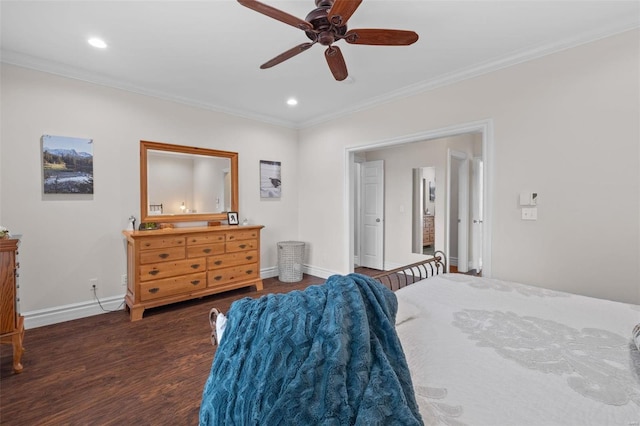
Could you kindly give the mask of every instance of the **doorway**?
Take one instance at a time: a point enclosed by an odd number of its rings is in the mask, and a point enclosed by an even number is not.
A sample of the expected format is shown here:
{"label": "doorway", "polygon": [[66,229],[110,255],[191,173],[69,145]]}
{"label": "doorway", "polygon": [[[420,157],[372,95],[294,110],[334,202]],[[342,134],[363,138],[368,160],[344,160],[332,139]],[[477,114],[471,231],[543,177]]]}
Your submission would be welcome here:
{"label": "doorway", "polygon": [[417,254],[434,255],[435,251],[435,185],[436,167],[426,166],[424,167],[418,167],[413,169],[413,181],[412,232],[412,252]]}
{"label": "doorway", "polygon": [[384,242],[384,162],[380,160],[376,161],[368,161],[360,164],[361,174],[360,178],[361,186],[360,192],[361,196],[360,202],[361,208],[360,222],[361,226],[359,234],[360,236],[360,257],[359,266],[381,270],[384,268],[383,252]]}
{"label": "doorway", "polygon": [[[345,244],[347,256],[346,265],[349,272],[353,271],[354,265],[357,261],[361,244],[356,226],[359,206],[356,171],[359,167],[356,163],[356,159],[362,159],[367,151],[398,148],[404,145],[419,142],[427,142],[439,139],[473,133],[478,134],[481,140],[481,152],[477,157],[481,160],[483,165],[481,199],[483,219],[479,226],[481,231],[478,243],[482,249],[482,267],[484,276],[491,276],[491,224],[492,180],[493,127],[492,120],[484,120],[476,122],[463,124],[393,139],[345,149],[346,162],[345,175],[345,191],[346,197],[345,222],[348,228],[345,234]],[[401,259],[389,262],[385,253],[383,268],[388,269],[418,260],[415,256],[421,256],[412,253],[412,242],[410,234],[407,238],[406,249],[394,247],[389,251]],[[450,256],[450,246],[449,237],[441,236],[441,242],[436,241],[436,248],[444,251],[446,255]],[[410,213],[411,206],[400,204],[391,206],[385,205],[385,211],[397,211]],[[387,221],[385,235],[394,235],[398,229],[397,223]],[[436,191],[443,193],[446,187],[443,179],[438,185],[441,189]],[[412,231],[411,219],[409,219],[408,232]],[[449,234],[449,219],[444,233]],[[384,250],[388,250],[386,240]],[[386,194],[393,192],[388,188]],[[441,207],[443,215],[445,210]]]}

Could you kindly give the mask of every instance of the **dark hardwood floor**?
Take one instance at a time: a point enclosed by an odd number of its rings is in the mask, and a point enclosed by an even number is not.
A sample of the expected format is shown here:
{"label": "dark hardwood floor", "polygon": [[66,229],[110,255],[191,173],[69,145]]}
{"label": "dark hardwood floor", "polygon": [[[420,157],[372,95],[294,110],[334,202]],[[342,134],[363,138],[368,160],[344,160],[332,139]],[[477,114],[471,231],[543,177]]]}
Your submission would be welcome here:
{"label": "dark hardwood floor", "polygon": [[[470,270],[470,271],[463,273],[467,275],[478,276],[482,276],[482,272],[480,271],[474,270]],[[455,265],[451,265],[449,266],[450,270],[450,273],[460,273]]]}
{"label": "dark hardwood floor", "polygon": [[12,345],[0,345],[0,425],[197,425],[200,401],[204,383],[209,373],[215,350],[210,341],[209,311],[213,306],[226,313],[233,301],[243,297],[258,297],[267,293],[281,293],[325,282],[321,278],[305,275],[299,283],[280,283],[277,278],[264,279],[264,291],[259,292],[243,289],[145,311],[143,320],[131,323],[127,313],[120,311],[33,329],[26,331],[24,345],[26,350],[22,358],[24,369],[20,375],[12,372]]}

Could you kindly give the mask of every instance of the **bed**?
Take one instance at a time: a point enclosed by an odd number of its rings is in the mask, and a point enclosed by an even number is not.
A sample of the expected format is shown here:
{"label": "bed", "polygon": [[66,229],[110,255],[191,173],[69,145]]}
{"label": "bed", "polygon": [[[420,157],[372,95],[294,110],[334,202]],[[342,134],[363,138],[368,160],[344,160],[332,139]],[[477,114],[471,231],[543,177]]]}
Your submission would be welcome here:
{"label": "bed", "polygon": [[[414,265],[379,275],[378,279],[397,290],[398,306],[396,328],[408,362],[417,401],[425,424],[448,425],[640,425],[640,353],[631,338],[632,329],[640,320],[640,306],[581,296],[505,281],[459,274],[441,274],[446,268],[442,262],[428,262],[426,266]],[[427,272],[430,278],[422,279]]]}
{"label": "bed", "polygon": [[[399,422],[397,412],[376,424],[480,425],[640,425],[640,353],[631,336],[634,326],[640,322],[640,306],[584,297],[511,282],[459,274],[448,274],[444,255],[437,252],[433,258],[362,280],[367,284],[393,290],[392,298],[382,290],[374,300],[384,311],[379,318],[367,312],[367,317],[383,322],[388,318],[396,332],[381,337],[383,341],[396,335],[402,351],[389,357],[398,361],[396,374],[401,378],[405,368],[410,375],[394,387],[394,402],[373,400],[373,404],[404,408],[403,414],[413,414],[413,404],[417,404],[419,414]],[[222,364],[228,356],[235,357],[240,351],[225,346],[228,333],[237,338],[238,329],[227,330],[213,362]],[[220,392],[215,386],[221,375],[212,369],[203,396],[202,414],[213,395]],[[350,424],[373,424],[350,420]],[[317,361],[321,372],[324,360]],[[340,333],[357,334],[352,329]]]}

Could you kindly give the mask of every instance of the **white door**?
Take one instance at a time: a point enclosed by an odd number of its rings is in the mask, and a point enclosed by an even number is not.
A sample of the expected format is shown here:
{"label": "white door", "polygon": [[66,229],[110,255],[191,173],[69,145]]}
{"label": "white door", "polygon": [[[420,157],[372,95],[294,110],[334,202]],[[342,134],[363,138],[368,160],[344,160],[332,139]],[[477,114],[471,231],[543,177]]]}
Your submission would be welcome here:
{"label": "white door", "polygon": [[472,220],[471,227],[471,268],[478,273],[482,270],[482,245],[483,223],[483,162],[481,158],[474,158],[472,162],[471,185],[471,216]]}
{"label": "white door", "polygon": [[384,237],[384,162],[381,160],[362,163],[362,173],[361,177],[362,187],[362,207],[361,236],[362,240],[360,261],[362,266],[382,270],[384,269],[383,255]]}
{"label": "white door", "polygon": [[458,174],[458,263],[457,267],[459,272],[467,272],[469,263],[469,175],[469,161],[464,154],[464,159],[459,163]]}

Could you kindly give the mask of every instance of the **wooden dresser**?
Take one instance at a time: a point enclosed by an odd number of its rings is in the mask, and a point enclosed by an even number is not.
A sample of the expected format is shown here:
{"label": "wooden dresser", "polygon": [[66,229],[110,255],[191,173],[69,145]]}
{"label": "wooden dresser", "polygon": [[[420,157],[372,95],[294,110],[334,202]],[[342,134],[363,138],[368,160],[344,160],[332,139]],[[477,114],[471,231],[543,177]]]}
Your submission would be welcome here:
{"label": "wooden dresser", "polygon": [[434,224],[434,215],[423,215],[423,246],[428,246],[434,244],[435,237]]}
{"label": "wooden dresser", "polygon": [[127,293],[125,299],[132,321],[140,320],[146,308],[155,307],[248,286],[255,286],[257,290],[263,290],[262,281],[260,277],[260,232],[263,226],[221,226],[165,229],[145,231],[124,231],[127,241]]}
{"label": "wooden dresser", "polygon": [[16,373],[20,373],[23,368],[21,362],[21,357],[24,350],[23,346],[24,330],[24,319],[18,310],[17,270],[19,265],[16,259],[18,251],[18,239],[0,239],[0,343],[9,343],[13,345],[13,368]]}

